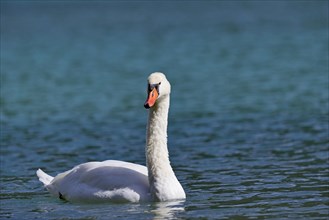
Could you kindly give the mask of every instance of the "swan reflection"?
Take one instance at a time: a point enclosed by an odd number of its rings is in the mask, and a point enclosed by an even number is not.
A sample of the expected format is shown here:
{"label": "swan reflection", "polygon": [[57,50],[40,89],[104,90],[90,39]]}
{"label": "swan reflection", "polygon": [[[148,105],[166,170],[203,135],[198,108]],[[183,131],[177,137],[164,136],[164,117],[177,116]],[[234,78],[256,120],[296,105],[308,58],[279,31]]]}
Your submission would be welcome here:
{"label": "swan reflection", "polygon": [[180,213],[185,211],[184,204],[185,200],[180,200],[176,201],[162,202],[155,203],[152,207],[151,213],[155,214],[153,219],[157,220],[164,219],[172,219]]}

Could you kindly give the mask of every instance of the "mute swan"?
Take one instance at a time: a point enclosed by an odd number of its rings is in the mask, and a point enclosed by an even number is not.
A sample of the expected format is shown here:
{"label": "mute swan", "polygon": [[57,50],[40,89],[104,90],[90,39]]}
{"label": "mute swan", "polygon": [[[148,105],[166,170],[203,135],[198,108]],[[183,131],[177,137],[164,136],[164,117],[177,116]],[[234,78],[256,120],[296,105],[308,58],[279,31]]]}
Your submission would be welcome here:
{"label": "mute swan", "polygon": [[144,105],[149,111],[145,152],[146,150],[146,162],[147,166],[121,161],[113,160],[108,160],[101,162],[90,162],[79,165],[68,171],[59,174],[55,177],[50,176],[40,169],[36,172],[39,179],[50,193],[64,200],[75,202],[95,202],[118,201],[138,202],[141,201],[165,201],[183,199],[186,197],[184,190],[176,177],[170,164],[167,145],[167,126],[171,86],[163,73],[155,72],[148,77],[148,96]]}

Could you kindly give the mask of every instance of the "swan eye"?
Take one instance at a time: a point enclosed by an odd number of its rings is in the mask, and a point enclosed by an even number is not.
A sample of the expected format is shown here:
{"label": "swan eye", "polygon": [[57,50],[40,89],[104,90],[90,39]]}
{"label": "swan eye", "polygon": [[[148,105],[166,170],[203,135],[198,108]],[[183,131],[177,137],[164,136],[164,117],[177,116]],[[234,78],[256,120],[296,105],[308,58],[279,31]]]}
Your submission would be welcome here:
{"label": "swan eye", "polygon": [[159,84],[155,84],[155,87],[158,93],[159,94],[160,94],[159,87],[161,84],[161,82],[157,83]]}
{"label": "swan eye", "polygon": [[159,85],[162,83],[160,82],[156,84],[148,84],[148,92],[150,92],[155,88],[157,91],[159,95]]}

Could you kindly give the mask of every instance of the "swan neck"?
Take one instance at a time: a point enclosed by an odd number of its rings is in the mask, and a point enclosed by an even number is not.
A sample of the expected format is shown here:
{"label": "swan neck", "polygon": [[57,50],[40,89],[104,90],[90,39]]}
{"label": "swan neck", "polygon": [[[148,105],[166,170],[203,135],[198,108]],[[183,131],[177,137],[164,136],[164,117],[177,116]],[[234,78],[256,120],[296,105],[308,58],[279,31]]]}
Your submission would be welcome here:
{"label": "swan neck", "polygon": [[160,186],[168,179],[176,179],[175,175],[170,164],[167,143],[167,128],[168,122],[169,100],[169,95],[158,102],[150,109],[149,116],[147,131],[146,156],[146,160],[148,171],[151,195],[157,200],[161,200],[160,196],[161,197],[163,193]]}
{"label": "swan neck", "polygon": [[[168,112],[169,110],[169,95],[161,100],[157,103],[156,103],[154,107],[150,109],[149,114],[147,131],[146,150],[147,165],[153,166],[157,166],[156,161],[167,162],[169,163],[168,153],[167,140]],[[160,160],[155,160],[159,157]]]}
{"label": "swan neck", "polygon": [[150,109],[149,115],[148,128],[147,132],[148,134],[147,138],[148,144],[155,143],[151,141],[159,142],[166,147],[167,147],[167,130],[168,122],[169,102],[169,97],[166,98],[162,100],[162,102],[157,103],[154,107]]}

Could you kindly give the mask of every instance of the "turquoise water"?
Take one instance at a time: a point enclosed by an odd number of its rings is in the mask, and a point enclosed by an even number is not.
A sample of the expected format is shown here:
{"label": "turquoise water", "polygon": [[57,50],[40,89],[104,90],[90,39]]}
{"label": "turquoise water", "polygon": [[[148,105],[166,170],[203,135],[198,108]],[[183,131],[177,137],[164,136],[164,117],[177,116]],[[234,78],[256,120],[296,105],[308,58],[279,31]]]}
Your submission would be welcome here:
{"label": "turquoise water", "polygon": [[[1,2],[1,205],[0,218],[27,219],[209,219],[327,219],[329,214],[328,117],[328,1],[277,1],[159,2],[70,2],[58,1],[43,3],[33,1]],[[164,71],[172,85],[171,106],[169,120],[169,148],[172,165],[187,194],[186,202],[86,205],[66,203],[50,196],[37,179],[35,172],[40,167],[53,176],[80,163],[97,160],[116,159],[144,164],[144,145],[147,111],[143,107],[146,96],[146,77],[153,71]]]}

